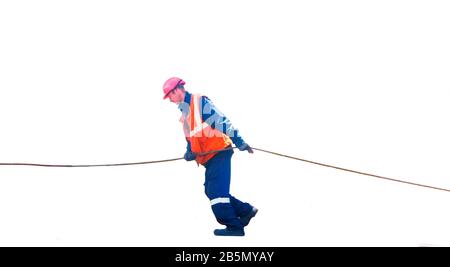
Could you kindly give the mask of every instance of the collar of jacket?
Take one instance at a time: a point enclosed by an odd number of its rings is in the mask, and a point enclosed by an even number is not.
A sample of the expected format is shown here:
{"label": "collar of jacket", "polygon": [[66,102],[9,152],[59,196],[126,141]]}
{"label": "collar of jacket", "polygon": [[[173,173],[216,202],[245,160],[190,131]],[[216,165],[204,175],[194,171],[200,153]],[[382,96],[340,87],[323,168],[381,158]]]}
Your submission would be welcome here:
{"label": "collar of jacket", "polygon": [[188,113],[190,109],[186,108],[183,113],[183,106],[184,107],[189,107],[190,105],[191,99],[191,95],[190,93],[186,91],[185,93],[185,97],[183,103],[180,103],[178,107],[181,112],[186,116],[188,114],[184,114],[184,113]]}
{"label": "collar of jacket", "polygon": [[191,99],[191,95],[190,93],[186,91],[185,94],[184,102],[190,105]]}

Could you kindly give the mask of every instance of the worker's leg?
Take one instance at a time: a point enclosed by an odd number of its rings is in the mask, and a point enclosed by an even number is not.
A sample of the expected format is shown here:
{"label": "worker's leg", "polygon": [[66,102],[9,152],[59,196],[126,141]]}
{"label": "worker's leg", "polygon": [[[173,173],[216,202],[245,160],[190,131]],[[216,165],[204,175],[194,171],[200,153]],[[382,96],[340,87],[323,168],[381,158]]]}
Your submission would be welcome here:
{"label": "worker's leg", "polygon": [[230,195],[230,202],[234,209],[238,217],[240,217],[248,214],[252,211],[253,207],[248,203],[243,202],[236,198]]}
{"label": "worker's leg", "polygon": [[219,223],[227,226],[227,228],[234,230],[241,230],[243,227],[231,203],[231,197],[229,193],[230,186],[231,164],[231,157],[233,153],[232,150],[219,152],[216,156],[209,160],[205,166],[206,170],[205,175],[205,192],[209,199],[210,199],[213,212],[216,218]]}

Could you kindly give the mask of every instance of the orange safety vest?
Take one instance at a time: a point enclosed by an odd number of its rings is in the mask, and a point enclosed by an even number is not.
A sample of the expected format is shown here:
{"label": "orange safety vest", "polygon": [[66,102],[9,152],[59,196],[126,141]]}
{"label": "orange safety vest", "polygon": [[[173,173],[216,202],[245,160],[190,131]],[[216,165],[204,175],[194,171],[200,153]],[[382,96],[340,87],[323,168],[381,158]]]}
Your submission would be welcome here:
{"label": "orange safety vest", "polygon": [[[202,111],[203,107],[201,105],[202,96],[197,94],[192,94],[190,104],[189,112],[186,117],[183,114],[180,121],[183,123],[184,132],[186,137],[190,143],[192,152],[197,154],[215,150],[220,150],[226,148],[232,144],[230,137],[229,137],[218,130],[213,128],[207,123],[202,120]],[[219,152],[209,154],[196,157],[197,163],[203,165]]]}

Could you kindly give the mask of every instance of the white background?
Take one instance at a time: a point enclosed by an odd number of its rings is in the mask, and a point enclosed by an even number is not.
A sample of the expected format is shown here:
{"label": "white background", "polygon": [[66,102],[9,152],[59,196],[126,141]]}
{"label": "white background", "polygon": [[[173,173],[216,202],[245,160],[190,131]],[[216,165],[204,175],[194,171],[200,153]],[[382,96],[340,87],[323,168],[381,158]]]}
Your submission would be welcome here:
{"label": "white background", "polygon": [[[450,188],[449,142],[450,5],[444,1],[164,1],[1,1],[0,9],[0,162],[29,162],[63,164],[87,164],[142,161],[181,157],[186,149],[177,106],[162,99],[161,85],[172,75],[185,79],[187,90],[208,95],[231,120],[250,145],[308,159],[415,182]],[[233,158],[232,194],[257,206],[260,210],[242,238],[217,238],[211,233],[217,226],[203,190],[203,168],[184,161],[132,167],[65,169],[0,166],[0,245],[9,246],[450,246],[450,193],[406,185],[321,167],[257,152],[252,155],[238,151]]]}

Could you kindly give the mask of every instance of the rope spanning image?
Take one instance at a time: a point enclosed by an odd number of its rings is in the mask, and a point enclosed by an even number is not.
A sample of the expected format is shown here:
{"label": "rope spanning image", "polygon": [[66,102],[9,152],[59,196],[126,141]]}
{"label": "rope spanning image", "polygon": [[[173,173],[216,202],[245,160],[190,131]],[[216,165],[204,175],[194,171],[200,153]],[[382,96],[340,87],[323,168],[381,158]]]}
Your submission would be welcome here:
{"label": "rope spanning image", "polygon": [[450,192],[450,189],[423,184],[387,177],[304,159],[268,150],[251,146],[247,143],[230,121],[213,103],[207,96],[188,92],[185,88],[186,81],[177,77],[172,77],[163,84],[163,99],[169,99],[171,103],[176,104],[181,113],[180,119],[186,140],[186,153],[181,157],[155,160],[151,161],[98,164],[53,164],[31,163],[0,163],[0,166],[21,166],[67,168],[112,167],[163,163],[182,160],[191,161],[196,161],[197,165],[202,165],[205,169],[205,192],[210,202],[212,211],[218,223],[226,228],[213,230],[215,236],[245,236],[244,228],[248,226],[250,222],[258,213],[258,209],[254,206],[235,197],[230,194],[231,166],[231,160],[235,149],[253,154],[256,151],[288,159],[305,162],[316,165],[380,179],[442,191]]}
{"label": "rope spanning image", "polygon": [[[308,160],[275,152],[263,149],[252,147],[253,150],[267,153],[278,156],[313,164],[325,167],[332,168],[340,170],[376,178],[383,179],[406,184],[432,189],[450,192],[450,189],[439,187],[432,186],[424,184],[416,183],[403,180],[386,177],[340,167],[318,162]],[[46,167],[64,167],[68,168],[99,167],[109,167],[122,166],[141,165],[168,162],[182,160],[185,158],[183,156],[179,158],[175,158],[159,160],[138,162],[119,163],[103,164],[82,164],[78,165],[70,164],[49,164],[27,163],[0,163],[0,166],[23,166]],[[238,147],[233,147],[221,150],[206,152],[203,154],[214,153],[219,152],[231,149],[235,149]]]}

